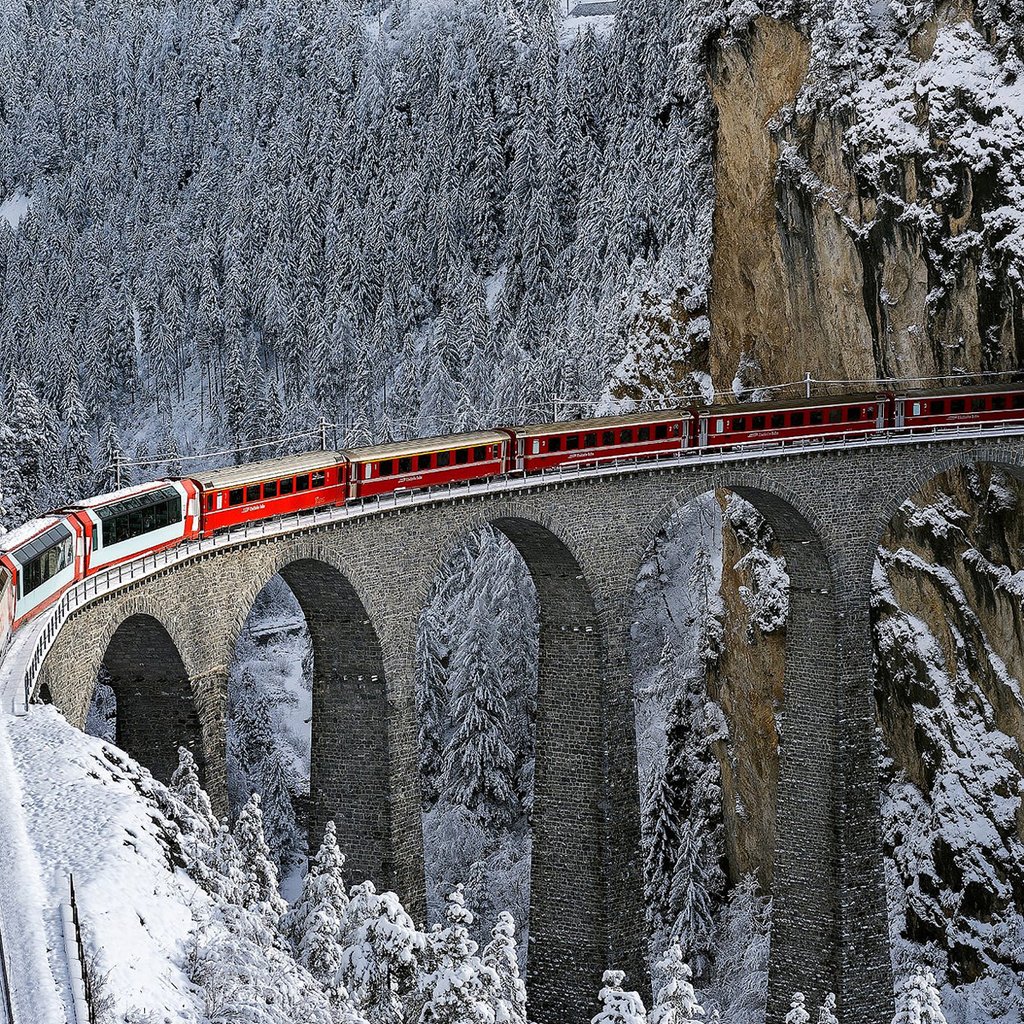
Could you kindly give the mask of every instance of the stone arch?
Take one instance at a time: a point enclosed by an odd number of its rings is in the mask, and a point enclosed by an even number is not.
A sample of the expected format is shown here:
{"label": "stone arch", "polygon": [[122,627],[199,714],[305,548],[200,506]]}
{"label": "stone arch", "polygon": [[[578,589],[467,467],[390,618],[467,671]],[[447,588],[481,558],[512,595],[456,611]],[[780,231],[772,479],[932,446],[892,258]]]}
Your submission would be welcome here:
{"label": "stone arch", "polygon": [[869,573],[884,535],[901,507],[933,480],[947,472],[980,464],[989,464],[1020,480],[1024,480],[1024,444],[1019,443],[983,443],[950,451],[944,446],[922,446],[920,459],[909,462],[901,478],[895,481],[882,495],[864,554],[868,562],[867,569]]}
{"label": "stone arch", "polygon": [[[547,1024],[583,1019],[599,987],[602,972],[611,964],[627,970],[636,986],[644,987],[639,951],[642,927],[637,866],[637,805],[635,773],[616,773],[615,761],[635,762],[631,695],[625,700],[608,660],[612,607],[569,522],[569,516],[551,516],[527,501],[501,502],[484,513],[464,517],[440,546],[421,598],[425,604],[430,586],[459,540],[489,526],[511,540],[528,567],[538,595],[539,640],[529,928],[530,934],[526,972],[530,1019]],[[608,756],[610,737],[629,747]]]}
{"label": "stone arch", "polygon": [[311,733],[309,844],[314,853],[328,820],[335,821],[339,843],[346,855],[348,876],[356,880],[371,879],[382,887],[394,884],[395,848],[391,816],[390,718],[384,657],[377,629],[351,573],[327,545],[308,542],[281,546],[253,575],[236,609],[228,641],[230,658],[255,598],[275,575],[280,575],[296,597],[309,629],[313,653],[313,687]]}
{"label": "stone arch", "polygon": [[117,702],[116,725],[116,743],[149,769],[157,780],[167,783],[178,763],[178,747],[191,749],[204,779],[207,760],[207,750],[192,682],[177,644],[162,621],[148,612],[132,612],[112,629],[101,659]]}
{"label": "stone arch", "polygon": [[728,489],[751,503],[767,521],[787,561],[790,607],[785,639],[782,724],[779,740],[779,772],[773,864],[773,911],[769,987],[768,1021],[781,1021],[793,990],[803,991],[813,1006],[829,991],[840,992],[839,828],[840,824],[841,764],[839,754],[839,719],[843,698],[840,665],[836,575],[822,515],[802,496],[768,473],[729,469],[699,476],[655,513],[644,529],[634,579],[660,534],[685,505],[711,490]]}

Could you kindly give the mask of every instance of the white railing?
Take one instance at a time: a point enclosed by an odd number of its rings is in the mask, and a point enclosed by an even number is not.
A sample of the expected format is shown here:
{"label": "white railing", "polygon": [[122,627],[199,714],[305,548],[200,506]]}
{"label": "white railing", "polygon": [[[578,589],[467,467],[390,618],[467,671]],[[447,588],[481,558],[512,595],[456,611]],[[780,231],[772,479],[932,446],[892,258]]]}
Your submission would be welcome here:
{"label": "white railing", "polygon": [[170,566],[215,552],[354,518],[363,517],[402,507],[426,505],[479,494],[534,489],[562,481],[641,472],[699,463],[716,464],[851,448],[882,447],[928,441],[1024,436],[1024,423],[1016,420],[937,427],[905,428],[793,440],[780,443],[774,439],[721,448],[697,447],[639,458],[626,456],[603,460],[580,460],[528,475],[521,471],[464,483],[441,485],[424,491],[397,491],[340,506],[328,506],[245,525],[211,537],[192,540],[95,573],[69,588],[54,606],[46,611],[24,673],[24,714],[32,697],[44,659],[67,617],[85,604]]}

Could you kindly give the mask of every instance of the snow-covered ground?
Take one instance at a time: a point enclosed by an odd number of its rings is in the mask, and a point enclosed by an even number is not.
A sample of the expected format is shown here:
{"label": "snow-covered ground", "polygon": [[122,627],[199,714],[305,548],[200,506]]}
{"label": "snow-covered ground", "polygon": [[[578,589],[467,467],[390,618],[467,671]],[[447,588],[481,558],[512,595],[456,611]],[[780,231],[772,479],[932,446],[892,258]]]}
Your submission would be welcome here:
{"label": "snow-covered ground", "polygon": [[74,877],[87,962],[94,984],[112,999],[119,1014],[147,1011],[168,1024],[195,1023],[199,1009],[195,994],[182,968],[185,941],[194,923],[194,913],[209,901],[169,855],[168,824],[152,797],[152,779],[117,748],[72,728],[53,708],[36,706],[28,716],[2,720],[14,771],[3,776],[20,787],[20,804],[32,863],[40,880],[39,901],[54,982],[66,1008],[69,993],[59,909],[68,899],[70,875]]}

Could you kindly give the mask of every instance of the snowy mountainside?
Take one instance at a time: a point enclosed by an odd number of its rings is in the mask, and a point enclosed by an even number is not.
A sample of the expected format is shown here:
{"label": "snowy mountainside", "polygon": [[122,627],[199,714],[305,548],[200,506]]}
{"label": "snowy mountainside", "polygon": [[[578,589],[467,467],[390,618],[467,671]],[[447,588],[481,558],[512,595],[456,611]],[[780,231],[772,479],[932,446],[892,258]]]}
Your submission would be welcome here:
{"label": "snowy mountainside", "polygon": [[988,466],[943,476],[901,509],[884,542],[875,571],[873,604],[879,717],[884,751],[883,812],[894,958],[899,977],[927,962],[942,983],[951,1023],[988,1019],[1017,1024],[1024,1001],[1024,815],[1024,659],[1021,654],[1021,527],[1015,514],[1021,499],[1020,485]]}
{"label": "snowy mountainside", "polygon": [[156,800],[153,780],[119,749],[70,727],[54,709],[39,707],[25,718],[7,719],[5,724],[23,792],[22,809],[39,865],[46,901],[40,909],[45,920],[53,977],[66,1000],[69,995],[58,907],[68,899],[68,874],[74,874],[89,968],[100,978],[120,1014],[152,1012],[169,1021],[195,1022],[201,1010],[183,967],[184,946],[198,912],[209,903],[205,893],[183,872],[174,828]]}

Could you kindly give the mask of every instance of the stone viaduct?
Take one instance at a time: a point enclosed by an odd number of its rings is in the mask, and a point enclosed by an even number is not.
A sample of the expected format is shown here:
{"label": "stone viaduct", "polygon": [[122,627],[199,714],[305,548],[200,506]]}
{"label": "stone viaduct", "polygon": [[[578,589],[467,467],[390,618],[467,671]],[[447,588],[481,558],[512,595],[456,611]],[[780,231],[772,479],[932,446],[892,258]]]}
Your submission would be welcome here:
{"label": "stone viaduct", "polygon": [[642,990],[646,971],[632,681],[627,653],[637,573],[663,527],[683,504],[713,488],[729,488],[753,503],[768,520],[786,556],[791,582],[778,793],[768,1021],[781,1024],[791,992],[800,989],[813,1007],[831,989],[850,1024],[889,1024],[893,1003],[881,847],[869,600],[872,568],[880,538],[898,507],[936,474],[961,465],[989,461],[1017,473],[1024,464],[1022,439],[973,437],[800,451],[719,462],[694,462],[521,481],[502,491],[439,498],[212,551],[180,562],[79,608],[64,624],[43,664],[39,683],[73,723],[82,726],[101,663],[109,670],[118,700],[118,741],[161,777],[169,776],[179,741],[195,749],[216,806],[225,809],[226,678],[240,630],[259,591],[279,572],[294,591],[307,617],[314,649],[311,790],[316,827],[334,817],[353,879],[366,877],[395,888],[422,919],[425,890],[418,765],[414,650],[418,618],[443,561],[469,532],[490,524],[513,540],[529,568],[540,596],[540,640],[528,982],[531,1018],[541,1024],[580,1024],[592,1015],[602,970],[620,966]]}

